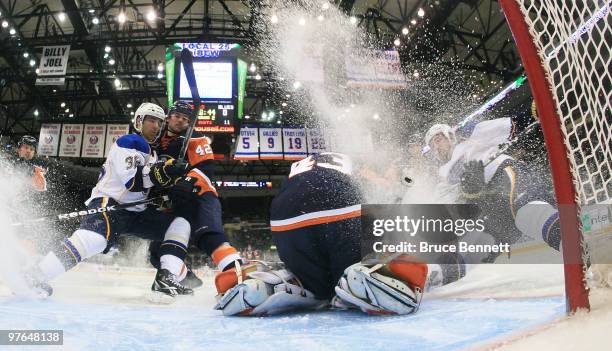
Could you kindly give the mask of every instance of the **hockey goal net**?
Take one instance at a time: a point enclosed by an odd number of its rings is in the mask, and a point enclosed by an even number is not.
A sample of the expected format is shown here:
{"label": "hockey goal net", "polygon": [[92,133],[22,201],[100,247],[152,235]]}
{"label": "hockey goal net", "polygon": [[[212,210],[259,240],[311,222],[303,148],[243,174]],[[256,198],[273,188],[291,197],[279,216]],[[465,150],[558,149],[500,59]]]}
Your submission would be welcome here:
{"label": "hockey goal net", "polygon": [[612,34],[612,1],[606,0],[499,0],[512,32],[531,86],[545,138],[559,210],[562,233],[566,294],[568,310],[572,312],[579,308],[589,308],[588,292],[585,277],[588,248],[584,244],[584,230],[580,218],[584,211],[594,204],[610,204],[612,197],[612,86],[611,60]]}

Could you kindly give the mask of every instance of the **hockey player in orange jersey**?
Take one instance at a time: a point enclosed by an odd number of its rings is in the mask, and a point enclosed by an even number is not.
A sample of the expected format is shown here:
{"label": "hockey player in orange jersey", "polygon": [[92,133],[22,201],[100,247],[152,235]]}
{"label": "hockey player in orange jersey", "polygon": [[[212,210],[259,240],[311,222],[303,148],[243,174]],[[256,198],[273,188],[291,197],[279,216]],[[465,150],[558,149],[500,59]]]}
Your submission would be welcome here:
{"label": "hockey player in orange jersey", "polygon": [[[214,154],[207,137],[196,137],[189,140],[185,162],[186,174],[167,174],[162,170],[154,176],[159,184],[167,188],[173,212],[187,218],[191,225],[192,231],[191,243],[210,256],[220,271],[227,270],[235,266],[237,262],[241,262],[241,258],[237,250],[231,245],[224,231],[221,216],[221,206],[217,192],[211,180],[214,174]],[[188,127],[190,121],[196,117],[193,108],[189,103],[182,101],[177,101],[169,109],[166,121],[166,127],[160,138],[156,150],[160,158],[166,161],[168,165],[176,165],[185,138],[182,135]],[[184,285],[195,287],[202,285],[201,280],[186,266]],[[159,265],[157,254],[159,243],[153,243],[150,247],[151,261],[154,266]],[[175,167],[167,167],[168,170],[178,169]]]}

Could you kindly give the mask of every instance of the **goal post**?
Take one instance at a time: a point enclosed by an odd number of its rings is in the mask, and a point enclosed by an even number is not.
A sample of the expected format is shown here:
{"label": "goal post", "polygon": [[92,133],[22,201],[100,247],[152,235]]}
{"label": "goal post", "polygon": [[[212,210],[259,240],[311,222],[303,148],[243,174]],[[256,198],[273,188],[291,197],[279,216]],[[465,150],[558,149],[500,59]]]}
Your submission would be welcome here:
{"label": "goal post", "polygon": [[611,3],[607,1],[587,0],[568,1],[558,0],[499,0],[511,30],[530,84],[544,136],[558,205],[562,237],[566,296],[568,312],[573,313],[579,308],[590,309],[585,277],[587,256],[582,234],[581,206],[610,202],[612,189],[611,173],[612,117],[610,58],[612,31]]}

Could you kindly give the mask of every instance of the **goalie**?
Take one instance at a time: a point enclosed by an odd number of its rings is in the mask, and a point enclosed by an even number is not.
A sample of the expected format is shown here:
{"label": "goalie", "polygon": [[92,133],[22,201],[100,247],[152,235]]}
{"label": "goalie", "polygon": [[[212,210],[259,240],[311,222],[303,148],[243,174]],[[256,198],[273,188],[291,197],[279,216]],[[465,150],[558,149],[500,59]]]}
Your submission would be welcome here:
{"label": "goalie", "polygon": [[271,228],[278,253],[286,268],[282,270],[257,271],[255,265],[239,266],[218,274],[215,282],[220,299],[215,308],[222,311],[224,315],[269,315],[299,309],[320,309],[329,306],[345,309],[351,308],[358,309],[370,314],[409,314],[417,311],[427,277],[427,265],[415,262],[404,256],[396,257],[387,263],[367,264],[361,263],[360,235],[361,195],[352,175],[351,161],[344,155],[335,153],[326,153],[309,157],[293,164],[288,179],[272,203],[271,210]]}

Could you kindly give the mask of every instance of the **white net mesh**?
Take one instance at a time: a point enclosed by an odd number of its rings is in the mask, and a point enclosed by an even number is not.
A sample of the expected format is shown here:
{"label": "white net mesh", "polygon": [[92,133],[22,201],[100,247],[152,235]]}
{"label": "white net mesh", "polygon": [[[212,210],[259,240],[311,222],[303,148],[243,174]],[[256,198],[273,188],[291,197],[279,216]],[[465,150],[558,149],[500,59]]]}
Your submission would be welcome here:
{"label": "white net mesh", "polygon": [[609,203],[612,199],[612,88],[611,60],[612,34],[612,1],[598,0],[517,0],[520,6],[536,46],[554,96],[557,112],[562,121],[561,129],[564,135],[578,197],[577,201],[579,205]]}

